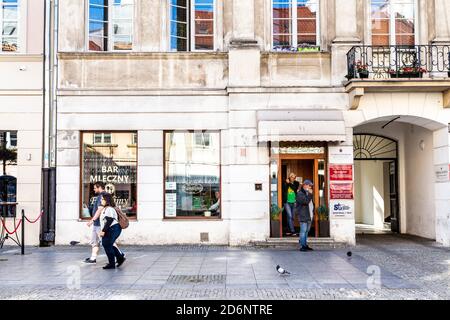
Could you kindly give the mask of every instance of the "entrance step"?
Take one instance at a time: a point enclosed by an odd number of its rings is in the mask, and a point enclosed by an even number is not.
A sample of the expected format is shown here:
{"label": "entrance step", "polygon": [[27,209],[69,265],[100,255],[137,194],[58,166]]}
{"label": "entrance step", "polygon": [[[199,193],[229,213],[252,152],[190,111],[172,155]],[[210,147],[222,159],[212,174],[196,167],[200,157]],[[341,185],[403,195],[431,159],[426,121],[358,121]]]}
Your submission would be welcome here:
{"label": "entrance step", "polygon": [[[256,241],[252,243],[254,247],[271,248],[298,248],[299,246],[298,237],[294,238],[270,238],[265,241]],[[308,243],[312,248],[323,249],[327,249],[344,248],[349,246],[345,243],[337,242],[330,238],[309,238]]]}

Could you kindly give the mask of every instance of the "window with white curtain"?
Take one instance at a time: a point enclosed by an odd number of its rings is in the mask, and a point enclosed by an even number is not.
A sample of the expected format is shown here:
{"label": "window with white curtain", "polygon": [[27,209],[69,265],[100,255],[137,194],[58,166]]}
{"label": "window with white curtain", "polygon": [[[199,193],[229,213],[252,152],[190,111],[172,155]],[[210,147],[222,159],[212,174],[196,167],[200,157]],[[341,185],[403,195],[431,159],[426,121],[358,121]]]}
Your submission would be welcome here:
{"label": "window with white curtain", "polygon": [[214,35],[215,29],[214,25],[215,17],[215,0],[169,0],[170,34],[170,51],[210,51],[214,50]]}
{"label": "window with white curtain", "polygon": [[2,52],[15,52],[19,51],[19,0],[0,0],[0,20],[1,34]]}
{"label": "window with white curtain", "polygon": [[320,45],[319,36],[319,0],[272,0],[272,22],[273,45],[274,49],[289,49],[301,47],[316,47]]}
{"label": "window with white curtain", "polygon": [[88,27],[89,39],[88,49],[91,51],[115,51],[132,50],[133,42],[134,0],[89,0],[89,23]]}
{"label": "window with white curtain", "polygon": [[416,0],[371,0],[372,45],[378,46],[397,45],[401,45],[410,46],[415,45],[416,41]]}

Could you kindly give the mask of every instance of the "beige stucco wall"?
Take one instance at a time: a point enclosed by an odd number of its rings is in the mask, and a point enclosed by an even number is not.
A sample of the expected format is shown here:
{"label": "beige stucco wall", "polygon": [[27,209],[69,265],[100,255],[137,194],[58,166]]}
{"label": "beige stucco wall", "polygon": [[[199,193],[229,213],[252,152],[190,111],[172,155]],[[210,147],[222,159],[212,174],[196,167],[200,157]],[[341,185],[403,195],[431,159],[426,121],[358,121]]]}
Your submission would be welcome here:
{"label": "beige stucco wall", "polygon": [[[264,191],[268,190],[268,151],[256,144],[258,110],[342,110],[345,117],[348,138],[341,146],[351,147],[353,128],[367,121],[398,114],[419,117],[425,120],[416,124],[434,132],[450,121],[449,111],[442,109],[442,92],[414,92],[409,88],[402,88],[403,92],[366,92],[357,111],[349,111],[349,96],[343,85],[347,68],[346,53],[356,44],[368,43],[370,25],[370,0],[322,0],[320,8],[320,36],[322,53],[271,53],[271,9],[269,0],[218,0],[216,8],[216,52],[196,53],[168,53],[168,9],[166,0],[137,0],[133,53],[86,53],[85,5],[82,0],[60,1],[59,59],[60,67],[59,74],[58,127],[59,131],[58,148],[57,243],[66,243],[77,235],[86,241],[89,234],[83,223],[78,221],[79,205],[79,132],[83,130],[131,130],[139,132],[139,189],[138,222],[132,224],[123,239],[130,243],[199,243],[199,232],[209,231],[211,243],[237,244],[269,237],[269,192],[255,192],[254,183],[262,183]],[[162,168],[162,131],[169,129],[213,129],[222,131],[223,145],[223,220],[216,222],[163,221]],[[419,0],[419,40],[421,44],[448,39],[447,5],[441,0]],[[354,219],[331,221],[331,234],[335,239],[355,244]],[[443,210],[436,220],[436,230],[444,229],[445,215]],[[405,224],[401,231],[419,234],[416,229]],[[243,44],[236,44],[236,40],[251,40]],[[428,230],[422,234],[429,237],[433,230]],[[442,232],[438,239],[445,239],[446,233]],[[407,208],[406,197],[401,206]],[[242,157],[242,149],[246,150],[246,157]],[[443,195],[440,201],[448,201]]]}

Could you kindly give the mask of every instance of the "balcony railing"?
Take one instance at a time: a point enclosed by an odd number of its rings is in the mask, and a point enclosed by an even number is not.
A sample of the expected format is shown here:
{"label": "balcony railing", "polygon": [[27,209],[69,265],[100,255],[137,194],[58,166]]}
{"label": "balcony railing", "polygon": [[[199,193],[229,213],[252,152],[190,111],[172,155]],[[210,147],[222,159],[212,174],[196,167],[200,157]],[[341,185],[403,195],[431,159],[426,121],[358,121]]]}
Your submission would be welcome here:
{"label": "balcony railing", "polygon": [[436,45],[396,46],[362,46],[354,46],[347,54],[347,59],[348,73],[346,77],[348,80],[357,79],[364,79],[383,80],[393,78],[443,78],[450,77],[450,46]]}

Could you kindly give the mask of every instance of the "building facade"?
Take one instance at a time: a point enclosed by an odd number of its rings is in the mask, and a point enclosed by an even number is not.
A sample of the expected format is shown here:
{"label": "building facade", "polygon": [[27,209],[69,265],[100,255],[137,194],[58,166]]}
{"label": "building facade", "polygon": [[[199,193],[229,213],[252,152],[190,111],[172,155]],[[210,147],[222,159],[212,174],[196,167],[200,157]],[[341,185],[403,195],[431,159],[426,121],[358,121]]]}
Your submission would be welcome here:
{"label": "building facade", "polygon": [[[18,222],[22,208],[31,219],[38,216],[41,210],[41,179],[43,134],[44,60],[44,0],[31,1],[19,0],[2,0],[0,4],[0,37],[1,41],[0,54],[0,148],[1,152],[0,189],[0,203],[19,203],[18,208],[9,207],[2,212],[6,227],[10,231],[14,230]],[[26,244],[39,244],[40,224],[27,225]],[[12,219],[13,213],[13,209],[17,214],[17,220]],[[6,232],[1,226],[2,239]]]}
{"label": "building facade", "polygon": [[95,182],[103,181],[132,222],[120,240],[126,244],[245,244],[286,236],[286,217],[283,211],[280,220],[275,219],[284,202],[283,183],[292,172],[300,183],[308,178],[314,182],[315,215],[310,235],[354,245],[357,228],[383,229],[435,239],[439,243],[450,245],[450,143],[449,138],[450,108],[450,25],[446,17],[450,15],[450,2],[442,0],[74,0],[56,1],[59,20],[57,25],[58,43],[56,166],[56,244],[66,244],[73,240],[88,243],[90,233],[86,226]]}

